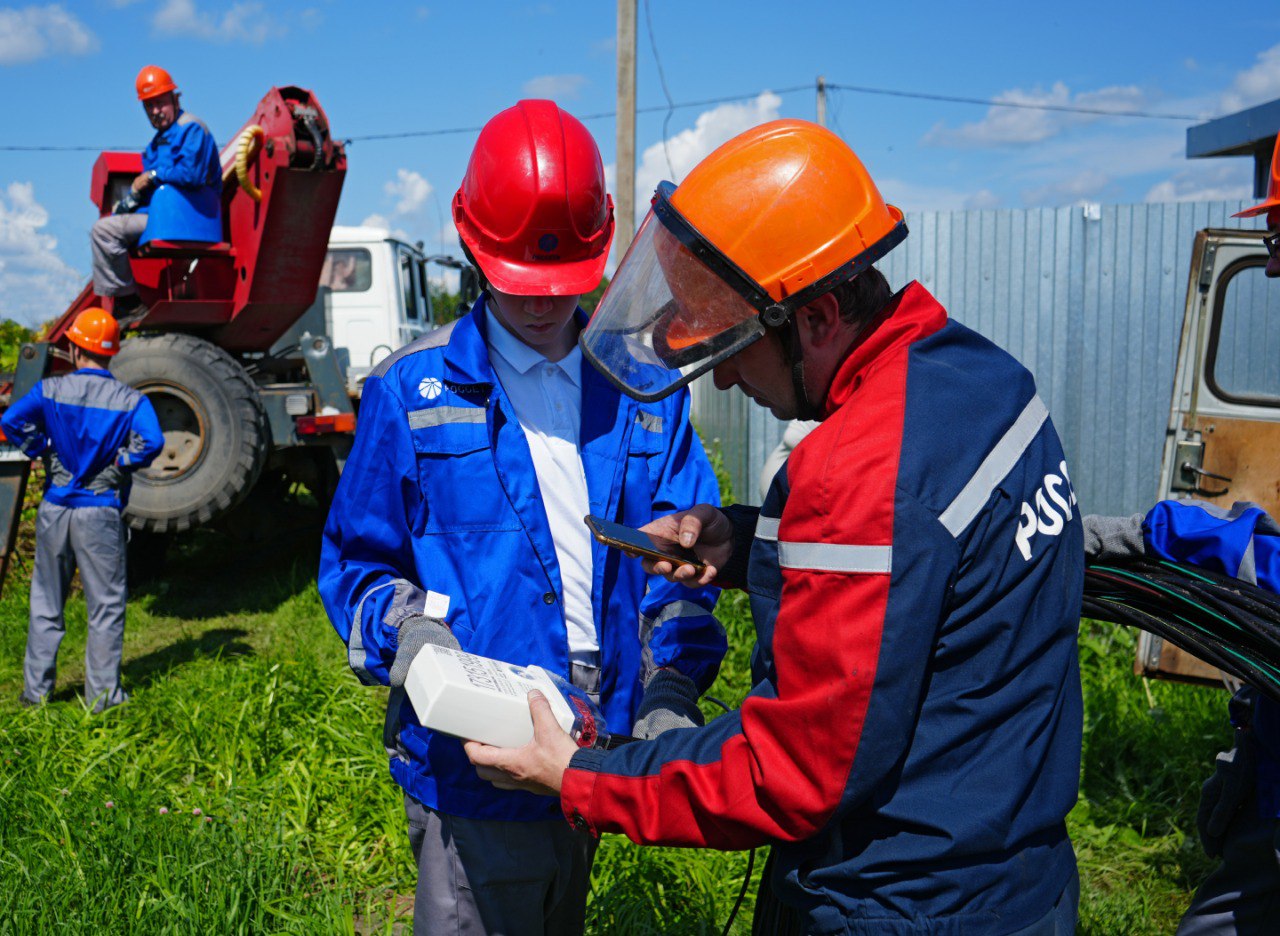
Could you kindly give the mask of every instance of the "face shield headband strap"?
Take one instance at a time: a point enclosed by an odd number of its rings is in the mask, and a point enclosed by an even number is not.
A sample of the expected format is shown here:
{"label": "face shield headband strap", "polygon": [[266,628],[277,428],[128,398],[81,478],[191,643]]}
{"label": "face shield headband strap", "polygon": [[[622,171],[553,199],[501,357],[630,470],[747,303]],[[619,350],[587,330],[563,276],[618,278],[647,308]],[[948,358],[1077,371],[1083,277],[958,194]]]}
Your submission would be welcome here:
{"label": "face shield headband strap", "polygon": [[776,301],[744,271],[716,247],[685,219],[669,200],[676,186],[665,181],[658,184],[652,207],[654,213],[668,231],[702,263],[759,312],[762,325],[778,329],[793,316],[795,311],[871,266],[904,240],[908,231],[904,220],[899,220],[887,234],[846,263],[781,301]]}

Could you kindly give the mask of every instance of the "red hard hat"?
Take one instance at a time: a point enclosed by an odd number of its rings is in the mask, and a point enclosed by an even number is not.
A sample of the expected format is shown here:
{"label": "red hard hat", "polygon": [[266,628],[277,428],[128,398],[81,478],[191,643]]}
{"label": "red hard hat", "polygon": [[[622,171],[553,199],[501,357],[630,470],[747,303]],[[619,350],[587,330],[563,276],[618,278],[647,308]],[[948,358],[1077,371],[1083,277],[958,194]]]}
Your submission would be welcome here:
{"label": "red hard hat", "polygon": [[176,90],[176,85],[168,71],[158,66],[149,65],[141,69],[135,81],[138,100],[144,101]]}
{"label": "red hard hat", "polygon": [[120,330],[117,321],[111,314],[100,308],[89,308],[79,313],[71,326],[66,333],[69,341],[83,349],[94,354],[106,356],[114,356],[120,351]]}
{"label": "red hard hat", "polygon": [[453,200],[453,219],[461,237],[488,281],[501,291],[515,295],[572,295],[590,292],[601,281],[614,229],[613,203],[606,191],[603,165],[594,138],[578,120],[548,100],[524,100],[492,117],[480,132],[463,181]]}

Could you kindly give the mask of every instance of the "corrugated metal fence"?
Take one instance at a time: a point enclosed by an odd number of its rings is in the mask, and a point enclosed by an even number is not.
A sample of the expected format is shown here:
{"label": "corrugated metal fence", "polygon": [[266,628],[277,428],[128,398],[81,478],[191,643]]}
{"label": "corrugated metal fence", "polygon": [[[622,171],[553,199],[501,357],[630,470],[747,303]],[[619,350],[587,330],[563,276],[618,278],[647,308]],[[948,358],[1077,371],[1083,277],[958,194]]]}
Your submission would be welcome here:
{"label": "corrugated metal fence", "polygon": [[[910,236],[879,265],[895,290],[915,278],[935,294],[953,317],[996,341],[1032,370],[1064,443],[1079,499],[1086,512],[1121,514],[1147,509],[1155,497],[1194,236],[1200,228],[1255,226],[1229,217],[1249,201],[1101,206],[1047,209],[917,212],[906,215]],[[693,385],[693,416],[705,440],[717,439],[739,500],[758,503],[758,476],[766,456],[779,441],[784,425],[736,391],[718,393],[707,376]]]}

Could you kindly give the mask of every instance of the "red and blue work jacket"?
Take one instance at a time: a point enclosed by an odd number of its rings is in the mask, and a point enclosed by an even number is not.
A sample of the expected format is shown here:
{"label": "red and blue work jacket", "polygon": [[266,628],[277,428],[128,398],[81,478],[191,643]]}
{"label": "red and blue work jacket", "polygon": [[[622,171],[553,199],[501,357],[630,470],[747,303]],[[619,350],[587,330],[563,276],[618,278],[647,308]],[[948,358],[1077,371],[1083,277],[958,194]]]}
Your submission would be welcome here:
{"label": "red and blue work jacket", "polygon": [[[326,524],[319,577],[320,593],[334,626],[348,646],[350,666],[363,682],[387,684],[397,644],[397,625],[411,613],[439,614],[466,651],[523,665],[535,664],[569,679],[569,649],[559,565],[531,454],[518,418],[490,363],[482,298],[469,315],[399,350],[374,371],[363,388],[356,442],[346,465]],[[687,391],[656,403],[640,404],[622,395],[584,361],[579,448],[592,514],[635,528],[693,502],[718,500],[717,481],[689,419]],[[642,693],[642,673],[671,666],[705,689],[713,681],[726,648],[724,630],[711,614],[719,589],[691,590],[645,574],[639,561],[592,540],[592,604],[601,657],[601,706],[610,731],[628,734]],[[559,815],[556,799],[497,789],[478,777],[457,739],[424,729],[403,695],[393,692],[386,736],[393,778],[425,806],[453,815],[489,819],[542,820]]]}
{"label": "red and blue work jacket", "polygon": [[561,807],[577,827],[618,832],[644,843],[737,849],[773,843],[777,895],[806,916],[806,932],[876,934],[1008,934],[1045,920],[1064,894],[1073,895],[1077,869],[1064,821],[1077,796],[1083,728],[1077,642],[1083,575],[1082,526],[1059,439],[1028,371],[991,342],[953,321],[924,287],[914,283],[898,294],[841,366],[830,389],[825,420],[797,447],[777,477],[734,559],[749,558],[744,577],[759,638],[753,660],[755,686],[737,713],[608,752],[579,751],[565,776]]}

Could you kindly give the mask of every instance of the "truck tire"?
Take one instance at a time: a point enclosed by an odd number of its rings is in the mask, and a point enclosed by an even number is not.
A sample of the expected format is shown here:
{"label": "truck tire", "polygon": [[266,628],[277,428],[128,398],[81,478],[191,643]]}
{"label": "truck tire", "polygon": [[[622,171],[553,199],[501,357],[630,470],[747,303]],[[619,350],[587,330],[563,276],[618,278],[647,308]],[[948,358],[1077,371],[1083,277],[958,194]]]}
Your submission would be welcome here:
{"label": "truck tire", "polygon": [[258,478],[271,448],[269,426],[253,380],[238,362],[210,342],[183,333],[128,339],[110,367],[118,379],[142,391],[153,404],[165,435],[165,449],[148,468],[135,472],[125,519],[132,528],[153,533],[181,532],[210,522],[243,501]]}

